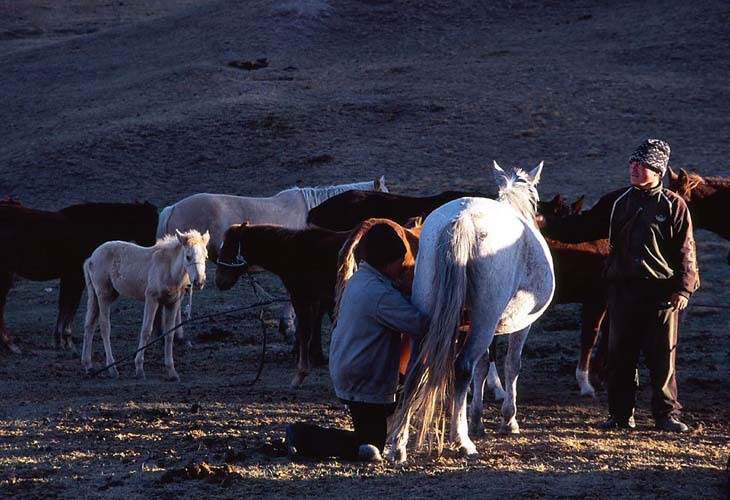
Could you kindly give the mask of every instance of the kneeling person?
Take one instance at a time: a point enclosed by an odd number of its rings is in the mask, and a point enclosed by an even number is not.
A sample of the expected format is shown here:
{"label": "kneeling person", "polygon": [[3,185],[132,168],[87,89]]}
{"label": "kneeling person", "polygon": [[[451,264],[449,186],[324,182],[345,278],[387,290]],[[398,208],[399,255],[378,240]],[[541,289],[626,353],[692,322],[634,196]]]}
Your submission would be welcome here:
{"label": "kneeling person", "polygon": [[396,287],[395,283],[401,272],[406,248],[394,229],[386,224],[377,224],[364,236],[361,242],[367,256],[345,286],[339,312],[338,322],[331,335],[329,368],[336,394],[347,406],[352,419],[354,431],[319,427],[311,424],[298,423],[287,425],[286,437],[289,453],[294,456],[323,457],[333,456],[350,460],[380,461],[387,434],[387,418],[395,409],[401,339],[400,331],[418,340],[428,328],[428,318],[420,313]]}

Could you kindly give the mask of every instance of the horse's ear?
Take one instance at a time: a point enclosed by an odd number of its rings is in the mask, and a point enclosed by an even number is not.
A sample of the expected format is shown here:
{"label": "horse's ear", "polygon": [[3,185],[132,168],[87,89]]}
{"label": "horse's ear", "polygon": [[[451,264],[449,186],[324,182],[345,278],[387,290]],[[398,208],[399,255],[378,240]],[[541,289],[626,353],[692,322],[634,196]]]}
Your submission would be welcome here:
{"label": "horse's ear", "polygon": [[544,163],[542,160],[528,175],[531,184],[536,185],[539,183],[540,178],[542,170]]}
{"label": "horse's ear", "polygon": [[208,246],[207,245],[210,240],[210,235],[209,230],[206,230],[206,231],[202,236],[204,244],[204,245]]}
{"label": "horse's ear", "polygon": [[672,166],[668,166],[668,177],[670,181],[675,182],[678,180],[678,174],[670,167]]}
{"label": "horse's ear", "polygon": [[502,168],[499,165],[496,160],[493,160],[493,167],[495,175],[495,178],[498,174],[499,175],[505,176],[506,174]]}
{"label": "horse's ear", "polygon": [[583,205],[585,200],[585,195],[582,195],[581,197],[572,204],[571,205],[571,213],[574,214],[580,213],[582,210]]}
{"label": "horse's ear", "polygon": [[187,236],[182,233],[177,229],[176,230],[176,236],[178,240],[181,244],[186,245],[187,241]]}
{"label": "horse's ear", "polygon": [[374,187],[375,191],[385,192],[389,192],[385,184],[385,177],[386,176],[382,175],[380,177],[375,179],[374,182]]}

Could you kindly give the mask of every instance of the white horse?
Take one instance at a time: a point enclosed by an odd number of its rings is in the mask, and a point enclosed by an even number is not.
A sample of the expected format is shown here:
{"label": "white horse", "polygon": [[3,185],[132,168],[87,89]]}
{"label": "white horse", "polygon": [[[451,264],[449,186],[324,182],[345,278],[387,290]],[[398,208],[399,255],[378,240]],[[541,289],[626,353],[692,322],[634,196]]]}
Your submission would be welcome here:
{"label": "white horse", "polygon": [[309,210],[315,207],[331,197],[349,190],[370,190],[388,192],[383,176],[371,181],[329,186],[295,187],[284,190],[270,197],[249,197],[220,194],[200,193],[192,195],[164,208],[160,214],[156,236],[160,238],[177,230],[183,231],[194,229],[200,232],[208,231],[210,235],[208,250],[210,259],[216,262],[225,231],[232,225],[247,222],[252,225],[264,224],[277,225],[292,229],[304,229],[307,225],[306,221]]}
{"label": "white horse", "polygon": [[[91,356],[93,337],[98,324],[104,344],[107,365],[114,363],[110,341],[110,305],[120,295],[130,297],[145,303],[143,319],[139,343],[140,349],[148,342],[158,308],[162,311],[162,329],[164,333],[174,327],[187,286],[191,284],[200,289],[204,286],[206,278],[205,267],[209,234],[193,230],[160,239],[153,247],[142,247],[128,242],[116,241],[107,242],[98,247],[83,265],[87,289],[88,299],[82,355],[82,363],[88,373],[93,367]],[[167,380],[180,380],[174,366],[172,352],[174,334],[164,336],[164,359]],[[144,350],[135,355],[136,377],[144,378]],[[107,373],[114,378],[118,377],[118,370],[112,366]]]}
{"label": "white horse", "polygon": [[[518,169],[508,176],[495,162],[494,167],[500,188],[497,200],[481,198],[461,198],[443,205],[428,216],[422,227],[413,288],[413,304],[431,317],[429,329],[419,345],[412,345],[413,353],[406,376],[403,393],[390,435],[390,459],[398,462],[405,461],[409,424],[412,416],[418,430],[416,445],[436,443],[438,452],[442,451],[448,403],[451,413],[451,439],[466,456],[477,455],[476,447],[468,436],[466,405],[467,390],[478,362],[487,363],[488,346],[495,334],[511,334],[505,366],[507,393],[502,406],[502,432],[518,433],[516,417],[516,382],[520,366],[521,352],[531,324],[544,312],[552,298],[555,285],[552,261],[549,250],[534,221],[538,195],[535,187],[539,179],[542,163],[528,174]],[[470,414],[473,431],[478,431],[482,424],[482,390],[487,370],[480,370]],[[471,329],[466,339],[459,340],[459,321],[464,306],[470,309]]]}
{"label": "white horse", "polygon": [[[192,195],[164,208],[160,213],[157,231],[157,239],[178,230],[183,231],[194,229],[202,233],[207,230],[210,234],[210,241],[208,246],[209,258],[216,262],[225,231],[232,225],[247,222],[252,225],[263,224],[277,225],[292,229],[304,229],[307,225],[306,219],[309,211],[331,197],[349,190],[368,190],[388,192],[383,175],[371,181],[360,182],[330,186],[300,187],[289,188],[269,197],[249,197],[219,194],[201,193]],[[280,314],[280,330],[287,338],[293,338],[295,330],[295,314],[291,304],[286,304]],[[178,339],[182,339],[182,335],[178,334]]]}

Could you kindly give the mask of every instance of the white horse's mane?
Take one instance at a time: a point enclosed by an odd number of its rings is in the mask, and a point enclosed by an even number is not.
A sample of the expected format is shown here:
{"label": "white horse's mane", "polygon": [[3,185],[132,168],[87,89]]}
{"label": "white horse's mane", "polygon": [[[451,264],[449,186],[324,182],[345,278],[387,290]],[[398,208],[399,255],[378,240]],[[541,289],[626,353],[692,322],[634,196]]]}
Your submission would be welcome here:
{"label": "white horse's mane", "polygon": [[[175,234],[167,234],[157,240],[154,247],[159,249],[166,248],[171,248],[177,246],[181,244],[178,238]],[[187,236],[192,245],[198,242],[203,243],[203,237],[198,231],[194,230],[190,230],[180,234]]]}
{"label": "white horse's mane", "polygon": [[307,206],[308,211],[332,197],[349,190],[358,189],[371,189],[375,186],[373,181],[362,182],[338,185],[306,187],[293,187],[281,192],[293,191],[297,191],[301,193]]}
{"label": "white horse's mane", "polygon": [[508,204],[514,208],[520,215],[530,222],[534,221],[537,210],[537,203],[539,200],[539,196],[534,184],[530,182],[527,172],[519,168],[515,168],[513,173],[504,176],[505,181],[505,185],[499,189],[497,200]]}

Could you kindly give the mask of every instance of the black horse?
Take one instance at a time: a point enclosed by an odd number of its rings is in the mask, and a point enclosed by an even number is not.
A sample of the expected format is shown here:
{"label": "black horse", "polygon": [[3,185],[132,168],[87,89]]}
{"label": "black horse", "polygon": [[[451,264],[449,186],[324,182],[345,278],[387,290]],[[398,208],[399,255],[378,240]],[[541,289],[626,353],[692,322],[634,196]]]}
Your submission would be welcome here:
{"label": "black horse", "polygon": [[158,217],[157,208],[149,203],[88,203],[69,206],[59,211],[44,211],[25,207],[15,200],[0,201],[0,239],[3,243],[0,247],[0,342],[14,352],[20,351],[13,343],[4,321],[4,311],[8,292],[12,286],[14,274],[36,282],[60,278],[59,312],[54,332],[54,344],[56,348],[73,348],[71,327],[85,285],[82,265],[98,245],[107,241],[116,240],[134,241],[141,245],[150,246],[154,244]]}

